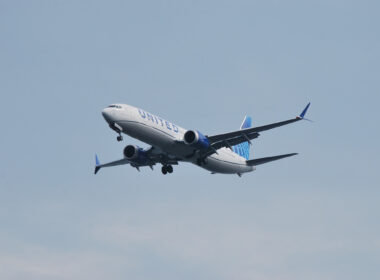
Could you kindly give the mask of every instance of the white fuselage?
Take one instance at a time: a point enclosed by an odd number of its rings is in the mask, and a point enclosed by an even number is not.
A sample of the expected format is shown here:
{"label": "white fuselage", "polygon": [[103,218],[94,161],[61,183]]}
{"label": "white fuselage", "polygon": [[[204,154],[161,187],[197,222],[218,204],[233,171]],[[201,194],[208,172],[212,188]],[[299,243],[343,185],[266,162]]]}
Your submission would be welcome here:
{"label": "white fuselage", "polygon": [[[122,132],[134,138],[158,148],[164,152],[169,156],[173,156],[182,160],[197,164],[197,155],[193,153],[195,149],[183,143],[183,137],[186,130],[162,118],[130,105],[122,104],[115,104],[115,107],[107,107],[102,112],[103,116],[110,125],[114,124],[122,128]],[[246,159],[227,148],[221,148],[214,154],[206,158],[200,166],[214,173],[238,174],[253,171],[254,167],[246,165]]]}

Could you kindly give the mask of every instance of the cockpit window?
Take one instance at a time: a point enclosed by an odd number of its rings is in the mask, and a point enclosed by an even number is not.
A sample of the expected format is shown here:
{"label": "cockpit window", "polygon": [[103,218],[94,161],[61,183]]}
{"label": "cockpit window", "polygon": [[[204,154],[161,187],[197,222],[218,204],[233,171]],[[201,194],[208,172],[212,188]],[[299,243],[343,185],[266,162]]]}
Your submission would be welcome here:
{"label": "cockpit window", "polygon": [[123,108],[119,105],[109,105],[108,108],[115,108],[120,109]]}

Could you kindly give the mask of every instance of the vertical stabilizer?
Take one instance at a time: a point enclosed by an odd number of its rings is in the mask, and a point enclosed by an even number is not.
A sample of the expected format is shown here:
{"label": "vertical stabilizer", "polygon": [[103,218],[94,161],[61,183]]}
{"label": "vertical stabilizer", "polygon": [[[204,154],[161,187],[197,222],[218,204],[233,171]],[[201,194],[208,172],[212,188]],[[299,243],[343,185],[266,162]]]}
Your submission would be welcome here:
{"label": "vertical stabilizer", "polygon": [[[242,143],[241,143],[232,147],[232,148],[234,152],[248,160],[250,156],[250,145],[248,142],[244,142]],[[243,121],[241,125],[240,129],[244,129],[252,127],[252,119],[250,116],[246,116]]]}

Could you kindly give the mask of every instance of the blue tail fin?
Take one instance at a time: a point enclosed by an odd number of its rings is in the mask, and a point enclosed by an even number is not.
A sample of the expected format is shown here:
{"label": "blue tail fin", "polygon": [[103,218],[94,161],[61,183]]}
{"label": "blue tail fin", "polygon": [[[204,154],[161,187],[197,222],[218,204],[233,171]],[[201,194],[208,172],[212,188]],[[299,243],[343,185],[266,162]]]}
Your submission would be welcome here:
{"label": "blue tail fin", "polygon": [[[250,156],[250,146],[248,142],[244,142],[242,143],[241,143],[232,147],[232,148],[234,152],[248,160]],[[240,129],[244,129],[252,127],[252,118],[248,116],[246,116],[243,121],[242,125],[241,125]]]}

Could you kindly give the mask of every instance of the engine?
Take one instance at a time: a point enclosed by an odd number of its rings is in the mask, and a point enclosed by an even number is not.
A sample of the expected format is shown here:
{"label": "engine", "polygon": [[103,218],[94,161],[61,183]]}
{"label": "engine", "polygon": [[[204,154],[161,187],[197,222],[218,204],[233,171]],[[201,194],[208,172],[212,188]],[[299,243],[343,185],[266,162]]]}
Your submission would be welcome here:
{"label": "engine", "polygon": [[129,145],[124,148],[123,153],[124,157],[131,161],[142,164],[146,163],[148,160],[148,158],[146,152],[141,148],[137,146],[133,145]]}
{"label": "engine", "polygon": [[184,142],[188,145],[198,149],[207,149],[210,145],[209,141],[206,136],[197,131],[189,130],[184,134]]}

